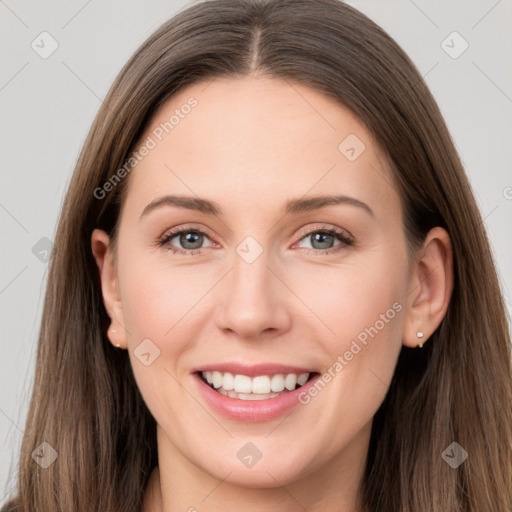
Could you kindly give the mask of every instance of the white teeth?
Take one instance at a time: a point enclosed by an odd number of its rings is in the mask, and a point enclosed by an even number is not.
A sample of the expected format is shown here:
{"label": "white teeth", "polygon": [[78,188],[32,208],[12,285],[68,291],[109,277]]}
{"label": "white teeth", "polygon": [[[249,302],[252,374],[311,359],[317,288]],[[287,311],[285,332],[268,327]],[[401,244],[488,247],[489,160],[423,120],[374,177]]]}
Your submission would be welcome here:
{"label": "white teeth", "polygon": [[218,389],[219,394],[220,393],[231,398],[239,399],[244,400],[262,400],[276,397],[280,395],[280,393],[254,394],[252,393],[248,394],[242,393],[237,393],[231,390],[227,391],[222,388]]}
{"label": "white teeth", "polygon": [[302,373],[304,374],[300,374],[297,378],[297,382],[299,385],[300,386],[304,385],[307,381],[309,377],[309,373]]}
{"label": "white teeth", "polygon": [[237,393],[251,393],[252,389],[252,383],[250,377],[245,375],[235,375],[234,380],[234,391]]}
{"label": "white teeth", "polygon": [[266,394],[271,392],[270,378],[268,376],[258,376],[252,379],[252,393],[259,394]]}
{"label": "white teeth", "polygon": [[222,386],[223,382],[223,376],[220,372],[216,371],[213,371],[212,373],[212,377],[213,385],[215,388],[219,388]]}
{"label": "white teeth", "polygon": [[309,378],[310,373],[294,374],[287,374],[263,375],[252,378],[248,376],[239,374],[235,375],[228,372],[210,371],[206,371],[201,373],[205,380],[217,390],[221,393],[227,396],[248,400],[255,400],[275,397],[284,390],[293,391],[297,385],[301,386],[305,384]]}
{"label": "white teeth", "polygon": [[284,390],[285,384],[284,376],[281,374],[277,374],[272,377],[271,386],[271,390],[274,392],[280,392]]}
{"label": "white teeth", "polygon": [[279,393],[256,394],[253,393],[249,394],[238,394],[238,398],[244,400],[262,400],[266,399],[273,398],[280,395]]}
{"label": "white teeth", "polygon": [[288,374],[285,379],[285,387],[289,390],[291,391],[295,389],[297,382],[297,375],[293,374]]}
{"label": "white teeth", "polygon": [[222,388],[223,387],[226,391],[233,390],[234,390],[234,376],[230,373],[228,372],[224,373]]}

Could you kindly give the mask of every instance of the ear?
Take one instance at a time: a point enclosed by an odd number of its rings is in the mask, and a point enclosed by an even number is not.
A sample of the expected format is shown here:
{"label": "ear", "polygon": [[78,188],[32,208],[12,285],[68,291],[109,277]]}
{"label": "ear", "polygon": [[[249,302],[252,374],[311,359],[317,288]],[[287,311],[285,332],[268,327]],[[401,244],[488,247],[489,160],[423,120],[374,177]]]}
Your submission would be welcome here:
{"label": "ear", "polygon": [[[442,227],[435,227],[429,231],[422,247],[418,252],[411,272],[407,300],[407,310],[402,338],[403,344],[409,347],[414,347],[421,343],[425,343],[439,325],[446,313],[452,293],[454,280],[453,273],[452,247],[448,233]],[[423,332],[423,337],[419,338],[416,333]]]}
{"label": "ear", "polygon": [[110,239],[106,232],[96,228],[91,235],[91,247],[99,272],[103,299],[106,310],[111,320],[111,324],[107,333],[110,340],[114,345],[126,348],[126,332],[124,328],[122,305],[119,293],[117,274],[110,244]]}

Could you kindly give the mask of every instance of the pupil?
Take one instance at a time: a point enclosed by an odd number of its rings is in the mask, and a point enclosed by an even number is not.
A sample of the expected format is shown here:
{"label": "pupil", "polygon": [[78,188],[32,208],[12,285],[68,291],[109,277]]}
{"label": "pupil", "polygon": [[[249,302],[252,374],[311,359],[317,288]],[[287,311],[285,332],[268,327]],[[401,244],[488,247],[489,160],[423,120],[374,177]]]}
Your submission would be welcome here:
{"label": "pupil", "polygon": [[[315,247],[321,249],[326,249],[330,248],[328,243],[333,241],[332,240],[328,240],[333,238],[333,236],[329,234],[325,233],[317,233],[313,235],[313,241],[316,242],[320,242],[320,244],[325,244],[320,247]],[[325,237],[327,237],[327,242],[325,241]],[[319,241],[317,237],[321,238]]]}
{"label": "pupil", "polygon": [[[181,243],[183,247],[191,249],[196,249],[201,247],[202,243],[202,236],[200,233],[188,232],[189,233],[182,234],[180,238],[180,243]],[[187,243],[197,244],[199,240],[199,244],[195,246],[189,247],[191,246],[187,246]]]}

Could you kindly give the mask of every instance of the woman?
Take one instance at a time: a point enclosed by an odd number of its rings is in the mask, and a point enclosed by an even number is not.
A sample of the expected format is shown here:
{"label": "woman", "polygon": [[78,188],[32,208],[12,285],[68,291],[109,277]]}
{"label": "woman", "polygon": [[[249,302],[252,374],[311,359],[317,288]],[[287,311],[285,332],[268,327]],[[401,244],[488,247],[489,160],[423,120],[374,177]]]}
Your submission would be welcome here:
{"label": "woman", "polygon": [[44,511],[291,510],[382,511],[500,511],[512,508],[511,385],[510,343],[503,301],[480,213],[438,107],[412,62],[385,32],[356,10],[335,0],[212,1],[196,4],[162,25],[139,49],[118,76],[100,110],[85,143],[63,206],[51,262],[39,344],[35,384],[22,446],[18,493],[4,510]]}

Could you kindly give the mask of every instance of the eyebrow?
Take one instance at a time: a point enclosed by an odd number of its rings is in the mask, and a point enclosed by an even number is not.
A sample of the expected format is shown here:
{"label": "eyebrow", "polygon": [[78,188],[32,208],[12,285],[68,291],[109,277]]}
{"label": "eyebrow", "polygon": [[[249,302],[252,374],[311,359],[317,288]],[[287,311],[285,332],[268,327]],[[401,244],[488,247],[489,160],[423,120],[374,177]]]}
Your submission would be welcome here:
{"label": "eyebrow", "polygon": [[[301,213],[307,211],[311,211],[333,205],[340,205],[344,204],[358,207],[363,209],[373,217],[375,217],[373,210],[365,203],[355,198],[343,195],[331,195],[327,196],[318,196],[305,199],[303,198],[293,199],[286,202],[284,209],[284,215]],[[202,198],[187,196],[171,195],[167,195],[154,200],[145,207],[141,215],[141,218],[147,215],[154,210],[166,206],[173,206],[196,211],[207,214],[219,216],[223,213],[221,207],[215,202]]]}

